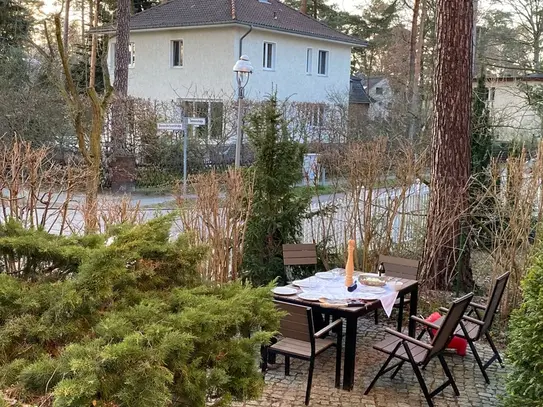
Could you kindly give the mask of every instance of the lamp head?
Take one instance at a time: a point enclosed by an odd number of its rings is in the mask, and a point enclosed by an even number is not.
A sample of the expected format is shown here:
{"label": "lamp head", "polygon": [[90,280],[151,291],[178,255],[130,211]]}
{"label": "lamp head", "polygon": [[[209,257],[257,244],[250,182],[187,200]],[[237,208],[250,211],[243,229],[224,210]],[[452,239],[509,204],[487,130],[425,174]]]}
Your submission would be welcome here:
{"label": "lamp head", "polygon": [[237,73],[238,74],[251,74],[253,71],[253,67],[247,55],[242,55],[238,61],[236,63],[233,68],[233,71]]}

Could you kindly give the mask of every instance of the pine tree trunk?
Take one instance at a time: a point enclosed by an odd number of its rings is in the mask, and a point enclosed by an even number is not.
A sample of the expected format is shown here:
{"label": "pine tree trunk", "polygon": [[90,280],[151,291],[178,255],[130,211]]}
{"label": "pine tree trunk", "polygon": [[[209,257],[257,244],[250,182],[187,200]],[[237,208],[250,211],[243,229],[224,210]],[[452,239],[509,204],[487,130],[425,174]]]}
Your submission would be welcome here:
{"label": "pine tree trunk", "polygon": [[415,118],[416,110],[414,96],[415,83],[419,78],[416,77],[416,61],[417,39],[418,16],[420,5],[420,0],[415,0],[413,8],[413,13],[411,31],[409,61],[409,73],[407,93],[407,101],[409,108],[408,140],[413,143],[415,136]]}
{"label": "pine tree trunk", "polygon": [[113,191],[125,190],[133,190],[132,182],[134,177],[134,169],[131,163],[130,155],[126,146],[128,125],[127,103],[128,87],[128,67],[130,63],[130,53],[129,49],[130,33],[129,22],[130,24],[130,0],[118,0],[117,16],[116,47],[114,83],[115,96],[112,107],[112,131],[111,135],[112,147],[110,161],[110,165],[112,180],[112,187]]}
{"label": "pine tree trunk", "polygon": [[425,247],[423,276],[431,287],[438,289],[448,289],[456,283],[455,273],[460,272],[458,282],[465,288],[473,286],[473,280],[469,266],[469,251],[462,252],[461,247],[463,228],[469,205],[467,189],[470,171],[470,137],[472,78],[471,60],[472,52],[473,6],[472,0],[437,0],[437,65],[434,80],[434,119],[432,143],[432,166],[431,195],[428,215],[427,234]]}

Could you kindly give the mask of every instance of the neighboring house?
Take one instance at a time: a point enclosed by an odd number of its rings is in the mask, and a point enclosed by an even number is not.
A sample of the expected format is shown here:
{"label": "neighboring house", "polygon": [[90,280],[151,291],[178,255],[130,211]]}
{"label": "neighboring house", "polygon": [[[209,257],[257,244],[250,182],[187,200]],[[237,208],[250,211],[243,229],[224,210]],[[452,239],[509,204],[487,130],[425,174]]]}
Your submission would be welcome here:
{"label": "neighboring house", "polygon": [[[543,136],[541,119],[533,105],[535,101],[532,92],[537,91],[541,100],[540,104],[543,114],[543,74],[534,74],[521,77],[496,77],[487,79],[488,93],[488,100],[487,104],[492,118],[492,124],[495,131],[496,140],[510,141],[514,139],[524,140],[528,141],[540,138]],[[474,79],[474,87],[477,85]]]}
{"label": "neighboring house", "polygon": [[[237,86],[232,68],[242,53],[248,56],[254,68],[245,92],[246,99],[260,100],[276,89],[280,99],[289,99],[296,102],[325,103],[330,92],[347,92],[349,88],[351,48],[366,46],[364,41],[338,32],[277,0],[169,0],[131,17],[129,83],[129,92],[131,96],[163,101],[222,101],[235,98]],[[114,37],[109,42],[109,73],[113,74],[116,41]],[[96,31],[114,35],[114,26]]]}
{"label": "neighboring house", "polygon": [[394,96],[392,88],[388,79],[383,76],[370,76],[363,78],[366,92],[372,100],[368,115],[370,119],[379,119],[388,117],[389,109],[392,104]]}
{"label": "neighboring house", "polygon": [[370,106],[371,106],[372,100],[365,91],[362,78],[355,76],[351,76],[350,82],[349,103],[349,108],[348,112],[350,129],[355,131],[363,126],[367,123]]}

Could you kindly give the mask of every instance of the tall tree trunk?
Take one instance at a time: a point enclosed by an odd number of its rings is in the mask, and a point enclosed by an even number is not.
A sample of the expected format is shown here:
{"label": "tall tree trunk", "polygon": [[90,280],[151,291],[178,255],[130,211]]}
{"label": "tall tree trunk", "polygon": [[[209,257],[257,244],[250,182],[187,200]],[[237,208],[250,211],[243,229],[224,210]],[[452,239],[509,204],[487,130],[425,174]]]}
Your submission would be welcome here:
{"label": "tall tree trunk", "polygon": [[133,189],[132,184],[134,177],[134,160],[129,153],[126,146],[128,125],[127,121],[128,69],[130,62],[130,52],[129,48],[130,34],[130,0],[118,0],[117,17],[115,69],[114,74],[114,86],[115,96],[112,107],[112,131],[111,135],[112,147],[110,163],[112,187],[113,191],[124,191]]}
{"label": "tall tree trunk", "polygon": [[439,289],[449,289],[455,282],[455,272],[459,273],[459,282],[466,288],[472,288],[473,280],[469,266],[469,251],[462,251],[463,231],[468,209],[468,183],[470,172],[470,136],[472,81],[471,63],[472,59],[473,0],[437,0],[437,67],[434,78],[434,119],[432,145],[432,168],[431,191],[424,258],[423,278],[433,287]]}
{"label": "tall tree trunk", "polygon": [[408,115],[409,119],[408,124],[408,139],[412,145],[413,144],[415,133],[415,118],[414,91],[415,83],[418,79],[415,74],[417,41],[417,37],[418,17],[420,5],[420,0],[415,0],[411,27],[410,49],[409,58],[409,72],[407,92],[406,98],[408,105]]}
{"label": "tall tree trunk", "polygon": [[417,135],[421,129],[422,111],[422,107],[421,92],[420,88],[423,80],[422,72],[424,56],[423,53],[424,49],[425,33],[424,34],[427,17],[427,8],[428,0],[422,0],[421,9],[421,14],[418,31],[419,31],[417,40],[415,68],[415,79],[413,83],[413,93],[412,108],[414,112],[413,120],[412,124],[413,128],[411,130],[413,135]]}
{"label": "tall tree trunk", "polygon": [[307,0],[301,0],[300,12],[304,14],[307,14]]}
{"label": "tall tree trunk", "polygon": [[313,18],[316,19],[317,19],[318,15],[318,0],[313,0]]}
{"label": "tall tree trunk", "polygon": [[70,0],[65,0],[65,13],[64,17],[63,34],[63,42],[64,48],[68,53],[69,33],[69,23],[70,17],[69,19],[70,11]]}

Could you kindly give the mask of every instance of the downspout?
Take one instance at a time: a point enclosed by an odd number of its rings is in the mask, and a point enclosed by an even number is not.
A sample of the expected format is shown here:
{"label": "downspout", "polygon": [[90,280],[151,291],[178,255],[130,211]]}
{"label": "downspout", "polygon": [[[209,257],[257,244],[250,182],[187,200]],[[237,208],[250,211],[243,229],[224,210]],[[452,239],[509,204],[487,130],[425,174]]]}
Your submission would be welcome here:
{"label": "downspout", "polygon": [[243,46],[243,41],[246,36],[253,30],[253,26],[251,24],[249,27],[249,30],[240,38],[239,43],[239,57],[240,59],[243,54],[242,50]]}

